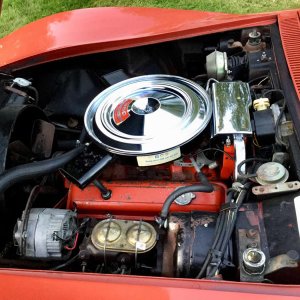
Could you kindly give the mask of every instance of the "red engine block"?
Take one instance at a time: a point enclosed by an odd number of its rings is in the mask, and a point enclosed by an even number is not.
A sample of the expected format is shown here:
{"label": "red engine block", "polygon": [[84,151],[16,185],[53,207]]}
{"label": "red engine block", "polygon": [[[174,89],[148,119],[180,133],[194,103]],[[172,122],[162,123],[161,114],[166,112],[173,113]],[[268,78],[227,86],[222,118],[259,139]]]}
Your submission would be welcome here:
{"label": "red engine block", "polygon": [[[72,209],[76,207],[80,217],[90,216],[97,218],[102,218],[109,214],[130,218],[143,217],[144,219],[151,218],[159,213],[166,198],[176,188],[187,185],[192,184],[192,182],[156,181],[115,181],[111,182],[102,182],[106,187],[112,191],[112,197],[108,200],[102,199],[101,194],[97,187],[92,184],[82,190],[73,184],[69,184],[69,192],[67,202],[67,208]],[[218,182],[213,182],[214,190],[212,193],[195,193],[196,197],[189,205],[183,206],[174,203],[171,207],[171,211],[200,211],[217,212],[224,201],[226,192],[226,186]]]}

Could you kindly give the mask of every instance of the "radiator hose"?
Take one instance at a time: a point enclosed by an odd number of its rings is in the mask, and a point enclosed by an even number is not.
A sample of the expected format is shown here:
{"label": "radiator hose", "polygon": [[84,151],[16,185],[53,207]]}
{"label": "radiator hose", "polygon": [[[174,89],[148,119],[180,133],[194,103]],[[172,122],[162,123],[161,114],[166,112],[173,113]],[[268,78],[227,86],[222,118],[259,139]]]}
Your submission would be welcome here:
{"label": "radiator hose", "polygon": [[167,218],[169,213],[170,207],[172,204],[176,199],[184,194],[194,192],[200,192],[209,193],[213,192],[214,189],[212,184],[208,181],[207,177],[201,172],[198,173],[198,178],[201,183],[192,185],[190,186],[181,187],[175,190],[169,195],[165,201],[161,210],[160,215],[156,220],[160,227],[164,225],[164,223]]}
{"label": "radiator hose", "polygon": [[70,161],[79,155],[83,151],[85,147],[84,145],[81,145],[76,148],[65,153],[59,156],[45,160],[21,165],[9,169],[0,175],[0,194],[4,193],[8,188],[15,184],[24,180],[32,179],[41,176],[43,176],[56,171]]}

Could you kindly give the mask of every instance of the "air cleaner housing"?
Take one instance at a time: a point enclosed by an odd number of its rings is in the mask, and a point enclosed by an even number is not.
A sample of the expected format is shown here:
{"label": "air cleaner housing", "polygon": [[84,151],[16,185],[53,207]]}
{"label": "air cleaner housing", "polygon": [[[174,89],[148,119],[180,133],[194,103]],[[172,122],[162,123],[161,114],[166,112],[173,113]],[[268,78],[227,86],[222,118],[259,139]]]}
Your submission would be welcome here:
{"label": "air cleaner housing", "polygon": [[85,114],[85,126],[88,133],[101,147],[112,153],[129,156],[142,156],[161,153],[175,149],[191,140],[203,131],[211,119],[212,111],[212,104],[205,90],[194,82],[178,76],[162,75],[147,75],[124,80],[108,88],[95,97],[88,107]]}

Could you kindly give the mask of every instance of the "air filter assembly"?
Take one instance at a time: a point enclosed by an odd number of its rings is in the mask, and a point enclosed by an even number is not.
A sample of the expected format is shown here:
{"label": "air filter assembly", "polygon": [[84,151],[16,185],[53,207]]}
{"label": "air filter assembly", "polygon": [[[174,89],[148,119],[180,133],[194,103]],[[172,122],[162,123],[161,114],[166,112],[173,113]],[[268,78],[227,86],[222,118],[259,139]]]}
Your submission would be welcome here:
{"label": "air filter assembly", "polygon": [[85,126],[88,133],[100,146],[110,152],[122,155],[133,156],[142,156],[162,153],[166,151],[173,150],[186,143],[203,131],[209,122],[212,114],[212,104],[206,92],[203,88],[191,81],[177,76],[161,75],[147,75],[133,78],[120,82],[108,88],[95,97],[87,109],[85,115]]}

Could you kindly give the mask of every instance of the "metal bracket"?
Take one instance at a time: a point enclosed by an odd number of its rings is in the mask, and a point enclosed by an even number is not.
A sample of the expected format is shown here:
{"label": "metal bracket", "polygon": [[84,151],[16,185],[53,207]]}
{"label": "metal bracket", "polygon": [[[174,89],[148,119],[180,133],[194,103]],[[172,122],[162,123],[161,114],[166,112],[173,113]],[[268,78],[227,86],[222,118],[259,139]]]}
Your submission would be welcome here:
{"label": "metal bracket", "polygon": [[[201,152],[197,154],[196,162],[197,164],[200,169],[205,166],[207,166],[211,169],[216,168],[217,166],[216,161],[211,160],[207,158],[205,154],[202,152]],[[184,167],[194,167],[194,164],[191,162],[184,162],[183,159],[179,159],[174,161],[174,165]]]}
{"label": "metal bracket", "polygon": [[291,121],[283,121],[280,127],[280,130],[282,137],[286,137],[290,136],[294,134],[294,129],[293,122]]}
{"label": "metal bracket", "polygon": [[265,271],[265,275],[269,274],[284,268],[294,268],[298,267],[298,262],[292,259],[286,254],[282,254],[280,255],[279,255],[270,259],[269,262],[269,263]]}
{"label": "metal bracket", "polygon": [[[236,160],[235,165],[235,169],[234,178],[236,182],[238,178],[238,174],[237,167],[240,163],[246,159],[246,155],[245,144],[242,134],[234,134],[233,136],[234,140],[235,154]],[[244,164],[241,169],[242,173],[245,173],[245,164]]]}
{"label": "metal bracket", "polygon": [[28,87],[32,85],[32,84],[29,80],[22,78],[15,78],[13,81],[13,83],[18,85],[20,87]]}
{"label": "metal bracket", "polygon": [[291,181],[293,182],[288,182],[275,184],[269,185],[260,186],[256,186],[252,188],[252,193],[257,196],[264,195],[276,194],[294,191],[300,190],[300,181]]}

